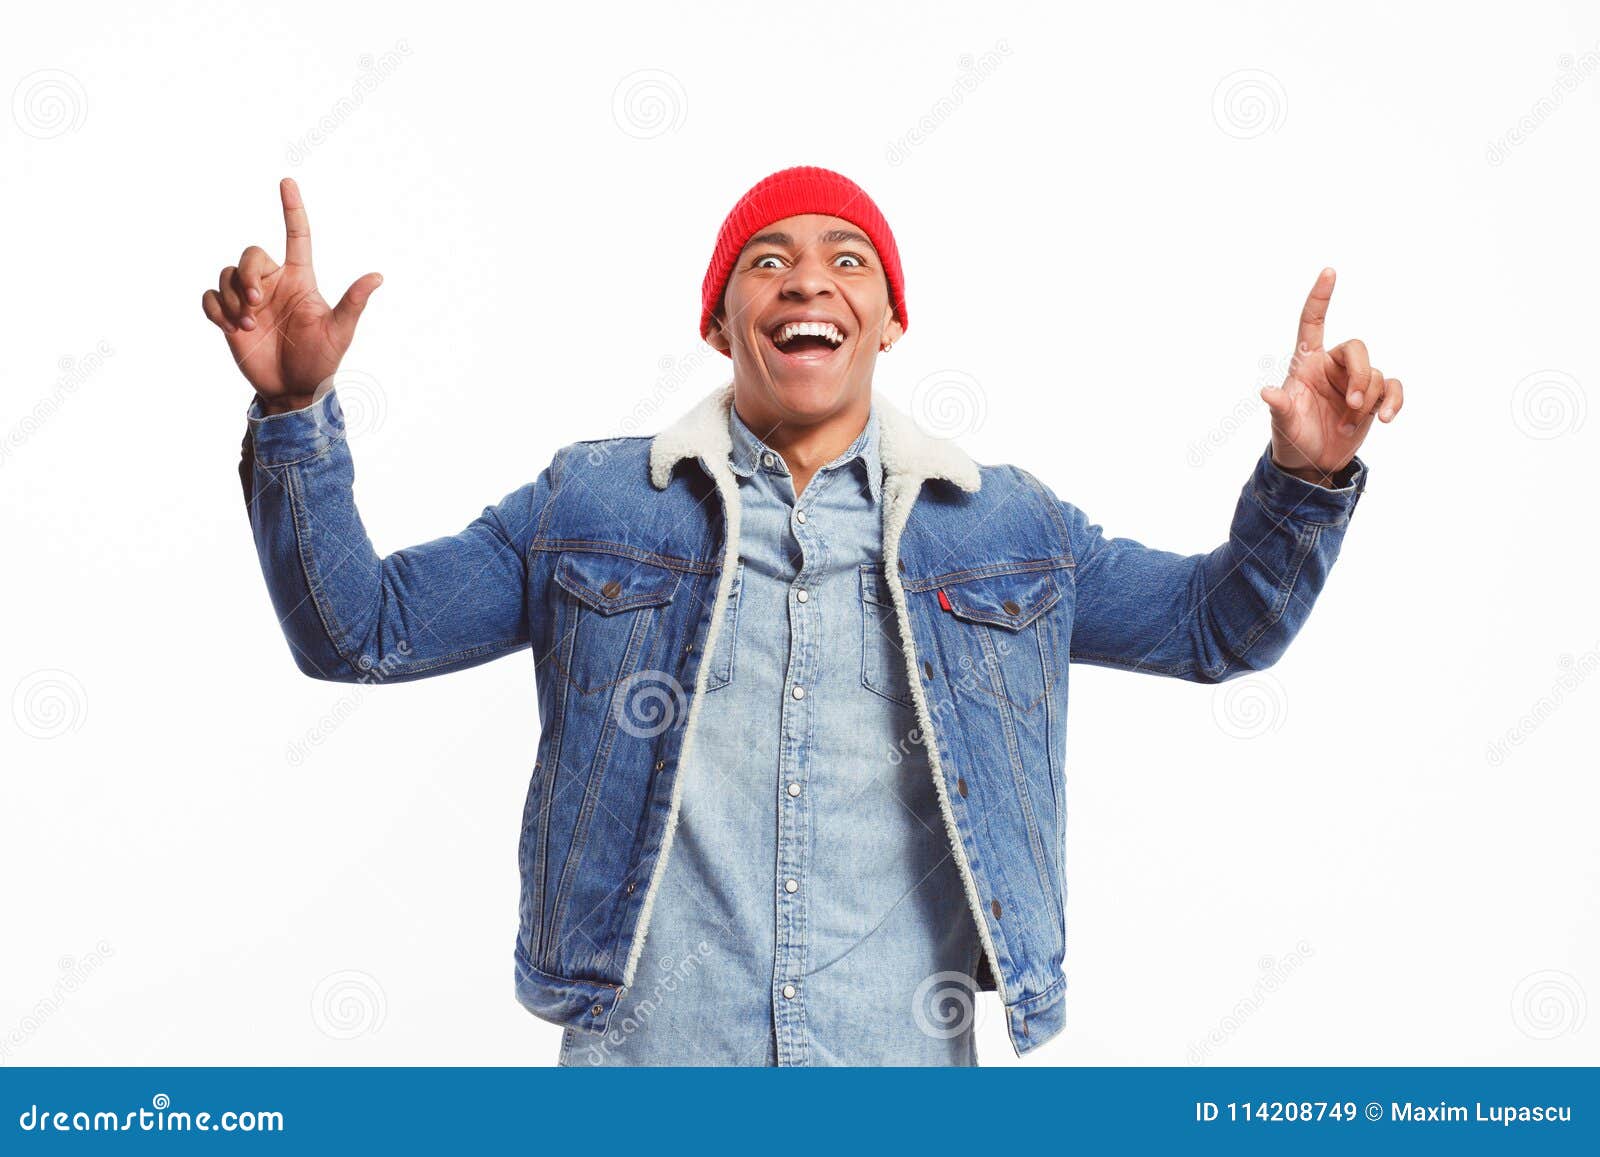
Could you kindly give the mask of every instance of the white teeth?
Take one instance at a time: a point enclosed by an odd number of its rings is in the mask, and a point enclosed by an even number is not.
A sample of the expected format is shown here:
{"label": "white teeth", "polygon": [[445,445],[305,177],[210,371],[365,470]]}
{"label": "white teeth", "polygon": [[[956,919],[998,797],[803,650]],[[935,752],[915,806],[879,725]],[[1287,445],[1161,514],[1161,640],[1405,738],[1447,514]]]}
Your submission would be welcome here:
{"label": "white teeth", "polygon": [[793,322],[782,326],[775,337],[775,343],[781,345],[798,336],[815,336],[824,338],[836,347],[843,344],[844,336],[831,322]]}

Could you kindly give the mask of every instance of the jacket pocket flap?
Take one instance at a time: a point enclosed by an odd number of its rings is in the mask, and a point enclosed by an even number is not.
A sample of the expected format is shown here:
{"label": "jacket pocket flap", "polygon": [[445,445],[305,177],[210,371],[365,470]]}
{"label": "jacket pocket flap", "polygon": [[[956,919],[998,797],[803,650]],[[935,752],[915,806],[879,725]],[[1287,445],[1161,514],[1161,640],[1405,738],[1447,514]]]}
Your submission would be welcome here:
{"label": "jacket pocket flap", "polygon": [[1020,631],[1059,600],[1061,592],[1051,570],[1002,574],[948,585],[940,588],[954,615],[965,620],[997,625],[1013,631]]}
{"label": "jacket pocket flap", "polygon": [[596,552],[563,552],[554,571],[557,583],[587,605],[604,614],[670,603],[680,580],[679,574],[671,569],[620,555]]}

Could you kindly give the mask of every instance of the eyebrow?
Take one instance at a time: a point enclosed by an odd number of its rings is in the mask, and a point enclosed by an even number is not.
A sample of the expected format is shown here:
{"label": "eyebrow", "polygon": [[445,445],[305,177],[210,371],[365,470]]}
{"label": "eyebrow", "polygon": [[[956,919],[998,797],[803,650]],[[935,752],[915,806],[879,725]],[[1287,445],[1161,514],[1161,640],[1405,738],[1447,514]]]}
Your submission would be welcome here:
{"label": "eyebrow", "polygon": [[[819,239],[822,244],[831,244],[847,242],[870,245],[870,240],[859,232],[840,228],[835,228],[823,233]],[[768,244],[790,248],[794,248],[794,240],[789,234],[779,231],[761,233],[751,238],[744,247],[745,249],[762,244]]]}

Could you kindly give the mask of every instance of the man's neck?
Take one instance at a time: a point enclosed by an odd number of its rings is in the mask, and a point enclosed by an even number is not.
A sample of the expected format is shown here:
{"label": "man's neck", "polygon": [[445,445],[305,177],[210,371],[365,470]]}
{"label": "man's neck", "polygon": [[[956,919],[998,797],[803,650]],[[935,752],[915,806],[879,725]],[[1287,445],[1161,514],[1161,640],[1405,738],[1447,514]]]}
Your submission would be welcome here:
{"label": "man's neck", "polygon": [[870,416],[870,396],[860,403],[817,422],[803,425],[784,421],[776,417],[751,416],[735,397],[734,404],[740,418],[755,435],[782,456],[790,472],[797,500],[820,468],[837,457],[860,436]]}

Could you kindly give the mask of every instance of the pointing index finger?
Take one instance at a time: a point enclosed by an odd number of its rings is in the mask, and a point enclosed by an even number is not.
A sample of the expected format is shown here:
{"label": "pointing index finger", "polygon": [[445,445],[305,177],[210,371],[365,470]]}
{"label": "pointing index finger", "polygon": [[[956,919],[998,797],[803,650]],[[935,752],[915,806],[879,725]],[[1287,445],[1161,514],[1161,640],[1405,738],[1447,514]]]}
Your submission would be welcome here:
{"label": "pointing index finger", "polygon": [[1321,271],[1306,300],[1300,319],[1297,340],[1297,352],[1320,349],[1324,340],[1324,324],[1335,281],[1335,271],[1330,266]]}
{"label": "pointing index finger", "polygon": [[280,181],[280,189],[286,233],[286,249],[285,264],[309,266],[311,262],[311,245],[308,219],[298,187],[294,179],[285,177]]}

